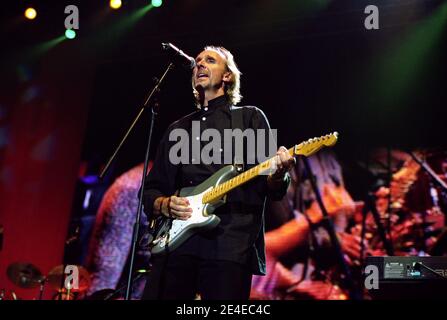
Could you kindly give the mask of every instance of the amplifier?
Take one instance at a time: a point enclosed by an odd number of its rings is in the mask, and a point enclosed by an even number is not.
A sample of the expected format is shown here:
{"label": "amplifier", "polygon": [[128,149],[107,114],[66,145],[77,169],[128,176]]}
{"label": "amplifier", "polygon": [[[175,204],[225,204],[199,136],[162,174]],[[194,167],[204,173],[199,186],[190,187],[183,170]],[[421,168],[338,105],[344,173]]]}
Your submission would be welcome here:
{"label": "amplifier", "polygon": [[366,265],[374,265],[378,267],[379,271],[379,279],[388,280],[396,280],[401,279],[405,280],[414,279],[429,279],[442,280],[443,275],[447,280],[447,256],[431,257],[423,256],[425,257],[413,256],[388,256],[384,257],[366,257]]}
{"label": "amplifier", "polygon": [[[378,274],[373,275],[374,272],[365,274],[365,286],[373,299],[447,299],[447,256],[441,256],[423,257],[415,256],[388,256],[384,257],[367,257],[365,263],[365,270],[372,270],[370,266],[375,266]],[[377,281],[376,286],[370,286],[372,281]],[[378,277],[374,280],[370,277]]]}

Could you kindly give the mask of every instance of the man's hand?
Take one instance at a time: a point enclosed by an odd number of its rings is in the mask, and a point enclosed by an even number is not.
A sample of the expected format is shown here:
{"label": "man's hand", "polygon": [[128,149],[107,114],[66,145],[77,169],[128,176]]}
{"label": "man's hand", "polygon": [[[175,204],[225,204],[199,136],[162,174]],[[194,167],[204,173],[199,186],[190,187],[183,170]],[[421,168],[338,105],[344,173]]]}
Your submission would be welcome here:
{"label": "man's hand", "polygon": [[[346,255],[345,256],[347,259],[348,264],[353,265],[355,261],[356,261],[360,260],[361,242],[361,237],[347,233],[343,232],[338,232],[337,234],[340,242],[341,248]],[[367,245],[366,241],[365,240],[364,246],[365,250],[366,250],[368,246]]]}
{"label": "man's hand", "polygon": [[189,202],[187,198],[174,196],[168,197],[158,197],[154,203],[154,207],[160,214],[160,212],[167,217],[182,220],[186,220],[191,217],[192,213],[192,209]]}
{"label": "man's hand", "polygon": [[296,162],[295,158],[290,155],[287,149],[283,146],[281,146],[278,150],[274,159],[274,164],[276,168],[276,170],[273,174],[269,175],[268,180],[273,181],[281,181],[284,179],[285,173],[292,169]]}
{"label": "man's hand", "polygon": [[[323,203],[328,213],[329,217],[336,219],[340,216],[344,216],[349,217],[355,212],[356,208],[356,204],[351,197],[347,190],[342,186],[337,187],[326,183],[323,187],[322,194],[321,194]],[[322,220],[323,216],[319,205],[317,201],[313,201],[310,207],[306,211],[306,213],[314,225]]]}

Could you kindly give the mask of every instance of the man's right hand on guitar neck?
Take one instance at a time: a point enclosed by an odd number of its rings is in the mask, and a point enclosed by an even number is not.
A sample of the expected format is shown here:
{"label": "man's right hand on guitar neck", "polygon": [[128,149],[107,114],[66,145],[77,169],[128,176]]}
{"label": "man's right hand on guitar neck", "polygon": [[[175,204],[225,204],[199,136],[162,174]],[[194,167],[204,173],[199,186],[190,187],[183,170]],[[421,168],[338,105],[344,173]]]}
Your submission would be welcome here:
{"label": "man's right hand on guitar neck", "polygon": [[189,202],[187,198],[174,196],[168,197],[161,197],[157,198],[154,202],[154,211],[155,215],[159,215],[161,213],[167,217],[182,220],[186,220],[190,218],[192,214],[192,209]]}

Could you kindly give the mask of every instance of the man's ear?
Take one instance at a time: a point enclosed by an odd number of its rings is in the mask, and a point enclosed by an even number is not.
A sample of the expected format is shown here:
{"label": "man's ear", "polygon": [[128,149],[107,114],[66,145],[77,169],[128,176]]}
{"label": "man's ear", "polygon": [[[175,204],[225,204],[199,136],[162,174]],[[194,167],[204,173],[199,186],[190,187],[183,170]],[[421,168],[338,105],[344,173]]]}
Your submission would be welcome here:
{"label": "man's ear", "polygon": [[232,74],[230,71],[228,71],[224,73],[223,77],[223,81],[226,83],[227,83],[231,82],[231,78]]}

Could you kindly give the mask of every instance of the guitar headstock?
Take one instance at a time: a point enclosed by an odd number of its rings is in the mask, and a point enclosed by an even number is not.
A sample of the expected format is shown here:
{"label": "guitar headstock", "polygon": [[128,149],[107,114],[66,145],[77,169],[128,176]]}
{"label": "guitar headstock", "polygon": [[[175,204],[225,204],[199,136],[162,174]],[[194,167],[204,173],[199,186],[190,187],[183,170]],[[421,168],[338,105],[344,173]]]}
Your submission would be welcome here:
{"label": "guitar headstock", "polygon": [[338,132],[335,132],[322,136],[309,139],[295,146],[294,151],[294,155],[300,155],[309,156],[315,153],[324,147],[330,147],[336,144],[338,137]]}

